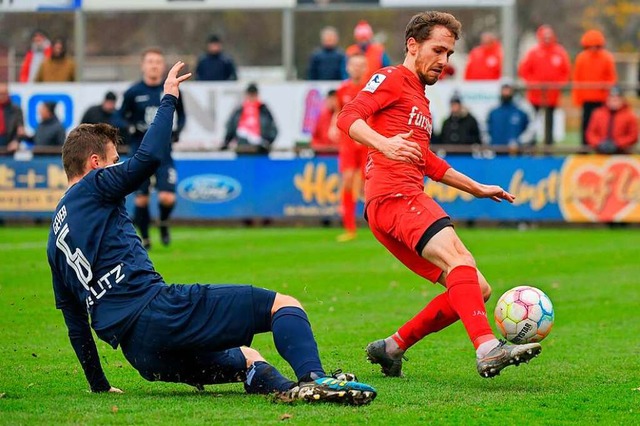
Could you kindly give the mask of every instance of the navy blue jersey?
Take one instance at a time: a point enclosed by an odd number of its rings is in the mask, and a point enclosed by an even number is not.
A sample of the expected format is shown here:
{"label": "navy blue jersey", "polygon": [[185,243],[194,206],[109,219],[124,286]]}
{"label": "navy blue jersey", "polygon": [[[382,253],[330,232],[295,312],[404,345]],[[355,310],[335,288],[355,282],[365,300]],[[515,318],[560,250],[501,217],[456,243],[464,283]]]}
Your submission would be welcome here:
{"label": "navy blue jersey", "polygon": [[136,153],[126,161],[104,168],[93,170],[68,189],[56,208],[48,238],[47,254],[52,273],[56,306],[63,311],[73,346],[84,368],[93,363],[91,372],[85,371],[93,389],[97,388],[92,381],[91,374],[103,377],[88,324],[87,312],[91,318],[91,324],[97,335],[115,348],[139,314],[164,285],[163,279],[155,270],[137,234],[125,208],[125,196],[132,192],[154,173],[162,161],[161,155],[166,145],[170,145],[172,123],[177,99],[170,95],[165,95],[155,118]]}
{"label": "navy blue jersey", "polygon": [[[120,111],[120,115],[130,126],[133,130],[131,137],[131,149],[135,152],[154,118],[160,104],[163,94],[163,85],[149,86],[142,81],[133,84],[124,94],[123,101]],[[186,118],[181,96],[176,106],[176,110],[172,127],[173,132],[172,135],[174,142],[178,140],[178,135],[182,130],[186,122]],[[163,154],[170,156],[172,145],[168,144],[168,151]]]}

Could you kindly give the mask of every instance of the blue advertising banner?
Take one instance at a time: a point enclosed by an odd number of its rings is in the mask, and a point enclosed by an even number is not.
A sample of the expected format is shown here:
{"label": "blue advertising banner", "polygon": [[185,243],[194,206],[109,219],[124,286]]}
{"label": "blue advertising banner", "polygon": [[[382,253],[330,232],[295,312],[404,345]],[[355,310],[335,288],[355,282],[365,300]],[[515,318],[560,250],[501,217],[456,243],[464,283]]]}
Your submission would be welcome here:
{"label": "blue advertising banner", "polygon": [[[454,220],[480,219],[506,221],[527,220],[532,221],[609,222],[640,222],[640,156],[608,156],[587,155],[557,158],[549,157],[499,157],[492,159],[479,159],[463,156],[447,158],[452,166],[482,183],[500,185],[517,197],[513,205],[480,199],[433,181],[425,180],[425,192],[441,204]],[[323,218],[337,216],[340,199],[340,178],[335,157],[272,159],[266,157],[249,156],[230,159],[179,158],[175,161],[178,176],[175,218],[209,220],[261,217],[277,219],[303,217]],[[66,187],[66,178],[58,156],[22,162],[7,158],[0,159],[0,218],[49,217]],[[363,208],[360,202],[359,215]]]}

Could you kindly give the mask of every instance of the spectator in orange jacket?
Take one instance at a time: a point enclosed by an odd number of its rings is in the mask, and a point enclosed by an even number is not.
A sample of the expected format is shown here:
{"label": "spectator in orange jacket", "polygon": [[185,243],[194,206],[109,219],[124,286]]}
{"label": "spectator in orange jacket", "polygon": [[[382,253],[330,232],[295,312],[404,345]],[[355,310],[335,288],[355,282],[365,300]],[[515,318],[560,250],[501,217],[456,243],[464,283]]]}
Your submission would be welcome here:
{"label": "spectator in orange jacket", "polygon": [[354,38],[356,43],[348,47],[346,51],[346,56],[349,57],[358,54],[362,54],[366,57],[368,65],[368,71],[365,80],[368,80],[370,76],[374,74],[379,69],[391,65],[390,59],[386,53],[383,45],[378,43],[373,43],[373,38],[374,34],[372,28],[367,21],[361,20],[354,29]]}
{"label": "spectator in orange jacket", "polygon": [[31,41],[31,45],[29,50],[26,54],[20,69],[19,80],[21,82],[30,82],[34,81],[42,63],[51,56],[51,44],[46,34],[41,30],[35,30],[32,34]]}
{"label": "spectator in orange jacket", "polygon": [[616,154],[629,153],[638,140],[638,118],[631,107],[627,104],[620,89],[613,87],[610,92],[605,104],[594,111],[588,125],[586,136],[588,144],[598,152],[604,154]]}
{"label": "spectator in orange jacket", "polygon": [[566,51],[556,40],[555,33],[549,25],[541,25],[537,31],[538,44],[528,51],[519,66],[518,75],[529,85],[537,86],[544,85],[551,85],[551,88],[538,87],[527,90],[527,98],[536,111],[544,110],[545,118],[545,144],[552,144],[553,112],[559,103],[560,95],[559,85],[568,81],[571,73],[571,67],[569,57]]}
{"label": "spectator in orange jacket", "polygon": [[582,144],[587,145],[586,132],[590,118],[594,110],[605,104],[610,88],[616,83],[617,77],[614,58],[612,54],[604,48],[605,44],[605,37],[599,30],[588,30],[581,38],[582,51],[577,55],[573,75],[573,89],[572,94],[574,103],[583,108],[582,123]]}
{"label": "spectator in orange jacket", "polygon": [[480,45],[475,47],[470,51],[465,71],[465,80],[496,80],[501,78],[502,72],[503,50],[500,42],[494,34],[490,32],[485,32],[481,34]]}

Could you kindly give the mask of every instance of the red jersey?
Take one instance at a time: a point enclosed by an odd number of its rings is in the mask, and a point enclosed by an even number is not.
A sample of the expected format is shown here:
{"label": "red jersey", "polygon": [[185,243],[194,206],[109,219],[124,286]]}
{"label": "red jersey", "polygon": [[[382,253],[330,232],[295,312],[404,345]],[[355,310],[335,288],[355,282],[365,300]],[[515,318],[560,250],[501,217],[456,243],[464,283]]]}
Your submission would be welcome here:
{"label": "red jersey", "polygon": [[422,151],[422,161],[417,164],[406,163],[389,159],[376,149],[370,149],[366,169],[365,194],[367,202],[377,197],[399,193],[409,195],[424,191],[424,175],[438,182],[450,167],[445,161],[434,154],[429,148],[432,129],[432,118],[430,113],[429,102],[425,94],[425,88],[416,75],[400,64],[399,66],[382,68],[375,73],[353,101],[344,106],[338,118],[338,127],[346,133],[357,119],[363,119],[376,131],[387,138],[414,130],[412,141],[419,143]]}
{"label": "red jersey", "polygon": [[[336,91],[337,99],[337,110],[341,111],[345,105],[353,100],[364,86],[364,84],[356,84],[351,80],[344,80],[341,84]],[[339,143],[347,142],[356,143],[348,135],[348,133],[340,132],[341,138]]]}

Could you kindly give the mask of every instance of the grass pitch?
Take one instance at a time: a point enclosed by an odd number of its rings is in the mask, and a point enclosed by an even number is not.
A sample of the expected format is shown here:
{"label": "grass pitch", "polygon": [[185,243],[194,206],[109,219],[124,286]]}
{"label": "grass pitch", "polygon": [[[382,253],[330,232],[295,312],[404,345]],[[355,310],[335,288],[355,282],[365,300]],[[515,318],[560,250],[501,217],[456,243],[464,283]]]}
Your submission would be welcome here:
{"label": "grass pitch", "polygon": [[[379,390],[379,396],[370,406],[357,408],[327,405],[277,405],[260,396],[246,396],[240,384],[209,386],[202,394],[185,385],[145,382],[117,351],[98,341],[103,367],[111,383],[127,392],[123,395],[91,394],[68,340],[61,313],[55,311],[45,250],[47,228],[0,228],[0,424],[263,424],[397,424],[640,424],[640,229],[617,230],[459,230],[462,237],[495,290],[487,310],[492,311],[501,293],[515,285],[528,284],[542,288],[555,304],[556,322],[551,334],[543,343],[543,354],[528,365],[508,368],[496,379],[481,379],[475,370],[474,352],[460,323],[425,339],[409,351],[403,379],[383,378],[376,367],[366,363],[363,349],[369,341],[389,335],[443,289],[424,281],[404,268],[364,229],[355,242],[336,244],[337,229],[239,229],[175,228],[173,245],[168,249],[156,244],[150,257],[169,283],[250,283],[299,297],[309,313],[326,369],[350,370]],[[254,346],[287,375],[293,375],[289,367],[280,359],[268,334],[255,339]]]}

